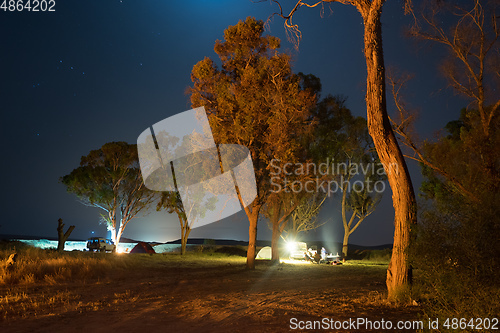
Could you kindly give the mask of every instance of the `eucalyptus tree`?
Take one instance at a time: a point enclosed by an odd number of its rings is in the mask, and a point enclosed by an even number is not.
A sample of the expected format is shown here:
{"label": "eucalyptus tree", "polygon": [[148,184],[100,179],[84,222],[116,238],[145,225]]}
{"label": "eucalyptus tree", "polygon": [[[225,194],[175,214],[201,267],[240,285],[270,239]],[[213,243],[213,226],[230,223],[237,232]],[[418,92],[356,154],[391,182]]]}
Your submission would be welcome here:
{"label": "eucalyptus tree", "polygon": [[279,165],[298,162],[299,158],[298,153],[302,148],[297,138],[306,134],[310,129],[309,112],[316,102],[315,96],[308,91],[301,89],[299,77],[292,72],[289,55],[278,52],[281,40],[272,36],[264,36],[264,22],[249,17],[244,22],[240,21],[237,25],[228,27],[224,32],[224,41],[217,41],[214,48],[222,65],[220,69],[213,60],[206,58],[194,65],[191,75],[193,86],[189,90],[193,107],[204,106],[208,117],[216,144],[238,144],[249,148],[254,167],[257,190],[257,196],[249,206],[244,205],[238,189],[238,197],[249,220],[249,242],[247,254],[247,267],[253,270],[254,266],[258,218],[262,207],[272,192],[270,163],[274,161]]}
{"label": "eucalyptus tree", "polygon": [[156,199],[156,193],[146,188],[141,175],[136,145],[123,142],[112,142],[104,144],[101,148],[92,151],[87,155],[81,158],[80,166],[73,170],[70,174],[64,176],[59,179],[66,187],[68,192],[75,194],[84,205],[98,208],[102,210],[101,216],[111,234],[112,239],[117,246],[127,224],[140,213],[145,211],[150,204]]}

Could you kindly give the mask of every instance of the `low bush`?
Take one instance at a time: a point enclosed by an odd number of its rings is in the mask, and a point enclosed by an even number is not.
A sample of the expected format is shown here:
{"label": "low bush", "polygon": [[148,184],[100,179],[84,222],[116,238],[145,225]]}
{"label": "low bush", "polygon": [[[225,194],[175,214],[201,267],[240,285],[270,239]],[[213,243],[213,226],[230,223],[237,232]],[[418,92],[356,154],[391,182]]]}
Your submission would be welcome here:
{"label": "low bush", "polygon": [[362,260],[366,260],[376,262],[380,262],[389,263],[391,259],[392,253],[392,249],[388,248],[389,249],[375,250],[368,250]]}
{"label": "low bush", "polygon": [[[484,200],[480,207],[475,205],[462,206],[447,210],[442,208],[428,207],[421,216],[420,223],[416,231],[416,241],[412,247],[411,257],[412,263],[415,268],[415,296],[423,306],[425,318],[439,318],[441,323],[448,318],[465,318],[469,320],[473,318],[496,318],[500,312],[500,304],[497,299],[500,294],[500,280],[498,276],[500,252],[498,237],[500,230],[498,217],[499,209],[495,205],[488,206]],[[469,328],[460,330],[466,332]]]}

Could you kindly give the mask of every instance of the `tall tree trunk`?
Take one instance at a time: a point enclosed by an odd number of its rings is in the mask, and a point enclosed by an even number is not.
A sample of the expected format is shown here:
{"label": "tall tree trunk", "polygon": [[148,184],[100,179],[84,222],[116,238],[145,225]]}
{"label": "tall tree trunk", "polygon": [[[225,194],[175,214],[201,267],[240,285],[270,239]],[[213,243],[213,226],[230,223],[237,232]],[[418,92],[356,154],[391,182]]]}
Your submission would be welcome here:
{"label": "tall tree trunk", "polygon": [[175,210],[178,216],[181,228],[181,255],[184,255],[186,252],[186,246],[189,234],[190,234],[191,228],[186,218],[186,220],[181,216],[185,216],[186,215],[181,215],[180,211],[176,210]]}
{"label": "tall tree trunk", "polygon": [[188,225],[186,228],[182,228],[181,231],[181,255],[184,255],[186,252],[186,247],[189,234],[191,230]]}
{"label": "tall tree trunk", "polygon": [[[342,218],[344,230],[344,234],[343,245],[342,250],[343,258],[347,258],[347,252],[348,240],[350,233],[350,223],[348,224],[346,217],[346,207],[347,189],[347,185],[343,185],[342,194],[342,204],[341,208]],[[355,214],[353,213],[352,218],[351,216],[351,221]],[[349,179],[350,181],[350,177],[349,175]]]}
{"label": "tall tree trunk", "polygon": [[279,214],[273,214],[272,221],[272,240],[271,244],[272,254],[271,260],[277,262],[279,262],[279,249],[278,244],[281,233],[280,231],[279,216],[274,216]]}
{"label": "tall tree trunk", "polygon": [[253,206],[251,214],[247,215],[249,219],[249,240],[247,252],[247,256],[246,267],[249,269],[255,269],[256,242],[257,234],[257,226],[258,218],[260,210],[260,206]]}
{"label": "tall tree trunk", "polygon": [[115,244],[117,248],[120,241],[123,231],[122,223],[120,223],[120,227],[116,231],[116,237],[115,237],[116,239]]}
{"label": "tall tree trunk", "polygon": [[181,242],[181,255],[184,255],[186,252],[186,242],[184,237],[182,237]]}
{"label": "tall tree trunk", "polygon": [[255,264],[256,246],[257,228],[257,224],[258,216],[254,216],[252,215],[249,219],[249,240],[247,252],[247,258],[246,267],[249,269],[255,269]]}
{"label": "tall tree trunk", "polygon": [[368,128],[375,145],[379,158],[384,166],[393,195],[392,197],[395,214],[394,222],[395,226],[393,249],[392,256],[387,273],[387,278],[386,282],[388,290],[389,298],[395,297],[398,291],[410,283],[410,269],[408,255],[408,249],[410,241],[410,229],[412,224],[416,223],[416,201],[410,177],[406,164],[391,127],[386,110],[385,73],[382,44],[382,34],[380,17],[384,0],[373,0],[369,6],[360,11],[364,21],[364,35],[365,55],[367,67],[367,90],[366,97]]}
{"label": "tall tree trunk", "polygon": [[345,229],[344,231],[344,235],[342,251],[342,257],[345,258],[347,257],[348,245],[348,239],[350,234],[348,230]]}

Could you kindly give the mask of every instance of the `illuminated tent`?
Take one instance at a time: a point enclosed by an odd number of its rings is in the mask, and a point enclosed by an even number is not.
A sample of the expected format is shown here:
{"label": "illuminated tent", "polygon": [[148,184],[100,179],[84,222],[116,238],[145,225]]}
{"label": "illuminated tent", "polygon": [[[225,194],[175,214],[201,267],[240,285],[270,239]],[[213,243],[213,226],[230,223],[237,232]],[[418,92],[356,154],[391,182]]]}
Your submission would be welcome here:
{"label": "illuminated tent", "polygon": [[263,259],[270,260],[272,257],[272,251],[271,247],[267,246],[265,247],[263,247],[258,253],[256,257],[256,259]]}
{"label": "illuminated tent", "polygon": [[156,253],[155,251],[150,244],[144,242],[140,242],[129,252],[132,253],[147,253],[151,254]]}

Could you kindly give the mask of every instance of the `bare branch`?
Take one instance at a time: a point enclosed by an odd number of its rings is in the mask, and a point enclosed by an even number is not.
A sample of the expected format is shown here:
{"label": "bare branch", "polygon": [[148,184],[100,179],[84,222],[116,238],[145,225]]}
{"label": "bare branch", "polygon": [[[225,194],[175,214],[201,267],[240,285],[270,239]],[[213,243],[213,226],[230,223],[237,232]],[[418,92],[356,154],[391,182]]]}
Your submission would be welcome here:
{"label": "bare branch", "polygon": [[[414,17],[418,16],[411,30],[412,35],[420,39],[433,41],[445,46],[453,57],[443,65],[442,69],[450,84],[458,93],[468,97],[472,102],[468,105],[472,105],[479,111],[483,132],[487,138],[490,134],[491,120],[498,111],[498,107],[488,108],[487,105],[496,105],[500,100],[495,93],[499,87],[490,87],[492,77],[500,74],[488,64],[488,60],[494,59],[500,49],[499,40],[500,31],[498,27],[498,17],[495,12],[496,8],[494,4],[480,0],[474,0],[472,6],[466,7],[454,4],[443,4],[439,6],[427,7],[427,11],[422,10],[417,13],[411,10]],[[442,20],[437,16],[448,13],[458,18],[449,31],[445,31]],[[491,23],[487,18],[491,17]]]}
{"label": "bare branch", "polygon": [[[309,8],[313,8],[319,6],[320,4],[337,2],[342,3],[348,3],[348,0],[321,0],[310,4],[302,0],[298,0],[293,8],[287,16],[283,12],[283,8],[279,1],[275,0],[268,0],[271,2],[277,4],[279,8],[279,12],[272,13],[265,22],[265,26],[269,26],[270,20],[276,15],[284,19],[284,26],[287,37],[288,40],[293,44],[296,49],[298,49],[300,41],[302,37],[302,33],[297,24],[292,23],[293,15],[297,12],[300,7],[304,6]],[[255,3],[263,2],[267,2],[267,0],[249,0]],[[324,10],[322,7],[322,14]]]}
{"label": "bare branch", "polygon": [[400,95],[402,87],[408,81],[409,77],[407,76],[399,80],[395,78],[393,73],[388,73],[388,82],[391,89],[393,99],[401,117],[399,122],[394,121],[390,116],[389,119],[393,126],[394,132],[399,135],[402,142],[413,151],[416,156],[412,156],[404,155],[407,157],[418,162],[422,163],[437,172],[450,181],[459,189],[459,192],[474,201],[478,200],[474,194],[465,188],[461,182],[450,174],[425,157],[422,151],[412,138],[407,129],[412,120],[410,113],[406,111]]}

